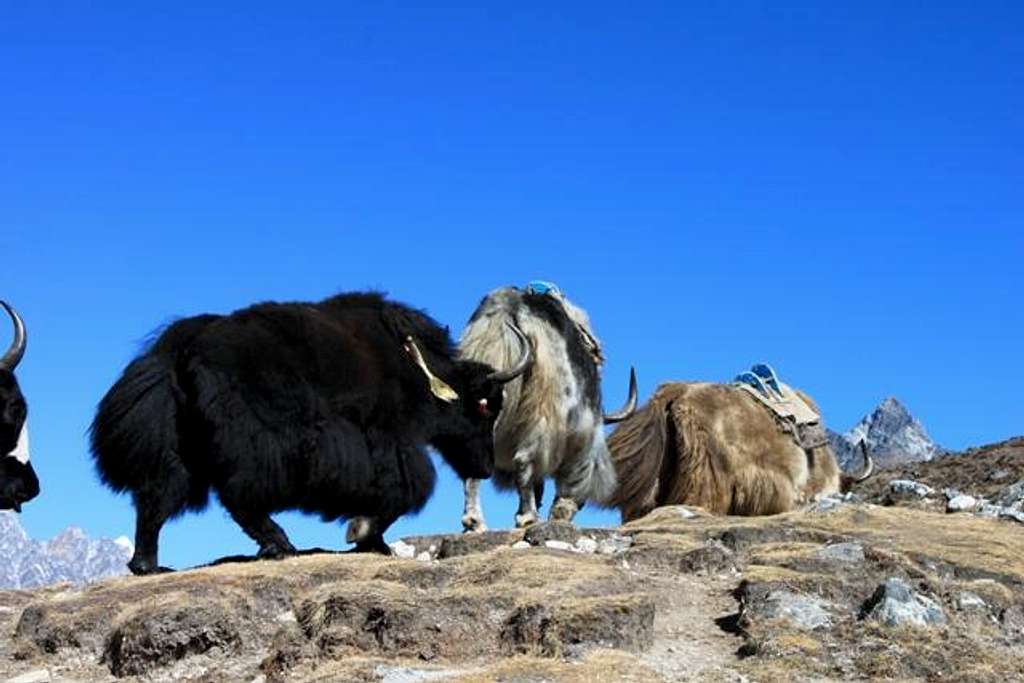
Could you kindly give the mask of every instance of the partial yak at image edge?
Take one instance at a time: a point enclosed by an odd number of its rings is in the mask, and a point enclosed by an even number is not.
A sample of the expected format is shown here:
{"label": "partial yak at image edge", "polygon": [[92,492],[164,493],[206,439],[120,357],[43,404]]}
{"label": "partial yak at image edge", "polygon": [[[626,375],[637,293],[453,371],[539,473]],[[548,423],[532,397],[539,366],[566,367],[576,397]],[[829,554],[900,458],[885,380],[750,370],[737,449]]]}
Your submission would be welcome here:
{"label": "partial yak at image edge", "polygon": [[14,373],[25,354],[27,343],[27,332],[23,320],[13,307],[3,300],[0,305],[11,319],[14,330],[13,339],[8,349],[0,359],[0,510],[13,510],[20,513],[23,504],[35,498],[40,492],[39,480],[31,463],[27,422],[28,406]]}

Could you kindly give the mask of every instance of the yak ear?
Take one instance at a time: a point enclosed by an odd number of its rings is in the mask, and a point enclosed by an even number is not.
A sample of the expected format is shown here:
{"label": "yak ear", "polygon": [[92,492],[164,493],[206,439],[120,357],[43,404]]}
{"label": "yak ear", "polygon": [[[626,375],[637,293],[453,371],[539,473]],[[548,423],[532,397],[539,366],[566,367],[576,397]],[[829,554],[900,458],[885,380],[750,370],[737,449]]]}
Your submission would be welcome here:
{"label": "yak ear", "polygon": [[408,335],[404,348],[410,355],[423,372],[427,379],[433,395],[444,402],[451,403],[459,399],[458,393],[450,386],[431,372],[422,354],[416,345],[412,337]]}

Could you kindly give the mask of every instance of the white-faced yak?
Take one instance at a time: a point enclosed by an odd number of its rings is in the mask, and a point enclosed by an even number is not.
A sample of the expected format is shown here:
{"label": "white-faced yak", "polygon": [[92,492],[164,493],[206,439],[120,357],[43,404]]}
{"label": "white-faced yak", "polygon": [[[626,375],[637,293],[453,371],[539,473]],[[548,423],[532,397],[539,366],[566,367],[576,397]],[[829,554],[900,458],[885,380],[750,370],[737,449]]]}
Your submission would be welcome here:
{"label": "white-faced yak", "polygon": [[[519,507],[515,519],[516,527],[525,527],[538,521],[538,499],[542,498],[544,477],[553,476],[557,493],[549,517],[569,521],[586,501],[606,502],[616,489],[616,476],[605,441],[602,425],[624,419],[636,408],[636,373],[631,373],[628,405],[617,414],[603,415],[599,375],[604,356],[585,312],[573,304],[551,283],[533,282],[524,290],[509,286],[493,291],[484,298],[472,316],[460,342],[460,358],[500,367],[509,363],[518,353],[519,340],[510,331],[516,326],[532,341],[534,362],[521,377],[505,386],[503,409],[495,426],[495,483],[500,487],[519,491]],[[479,499],[479,480],[466,479],[464,529],[470,533],[487,529]]]}
{"label": "white-faced yak", "polygon": [[425,448],[433,445],[461,477],[489,477],[493,466],[492,425],[502,406],[502,384],[529,365],[529,347],[524,343],[516,371],[499,371],[482,363],[457,359],[448,331],[422,312],[371,292],[338,295],[316,303],[262,303],[224,316],[204,315],[173,322],[132,362],[102,400],[91,429],[92,451],[101,480],[117,492],[130,491],[136,511],[135,553],[128,566],[135,575],[160,571],[157,559],[158,533],[166,520],[187,510],[202,510],[212,488],[235,521],[259,546],[259,558],[282,557],[296,552],[283,530],[270,518],[272,513],[292,508],[320,515],[325,521],[357,517],[364,521],[348,539],[359,550],[389,552],[382,533],[400,516],[421,509],[434,488],[435,472]]}
{"label": "white-faced yak", "polygon": [[[871,474],[872,463],[864,450],[865,470],[858,478],[843,475],[827,442],[806,449],[793,434],[781,429],[776,417],[749,392],[735,386],[707,383],[669,383],[661,385],[646,405],[617,427],[608,439],[620,486],[611,503],[619,508],[624,522],[642,517],[656,507],[677,504],[698,506],[714,514],[754,516],[787,512],[823,496],[836,493]],[[820,415],[817,407],[807,394],[793,390],[809,408]]]}
{"label": "white-faced yak", "polygon": [[37,496],[40,490],[38,479],[29,459],[29,447],[27,422],[27,405],[14,373],[25,352],[27,337],[24,323],[15,310],[4,301],[0,301],[1,305],[11,318],[14,328],[13,342],[0,360],[0,509],[20,511],[22,505]]}

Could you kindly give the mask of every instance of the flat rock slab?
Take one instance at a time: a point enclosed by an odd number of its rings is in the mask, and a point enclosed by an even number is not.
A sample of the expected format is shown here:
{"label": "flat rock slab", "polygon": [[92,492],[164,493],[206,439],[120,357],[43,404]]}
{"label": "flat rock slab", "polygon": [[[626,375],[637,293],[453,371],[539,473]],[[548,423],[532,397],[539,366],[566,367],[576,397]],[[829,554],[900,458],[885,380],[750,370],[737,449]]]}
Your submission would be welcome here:
{"label": "flat rock slab", "polygon": [[561,521],[541,522],[527,527],[523,535],[523,540],[535,546],[543,546],[549,541],[555,541],[565,543],[572,547],[580,537],[581,532],[573,523]]}
{"label": "flat rock slab", "polygon": [[864,545],[857,543],[838,543],[825,546],[816,552],[817,557],[824,560],[843,563],[859,564],[865,561]]}
{"label": "flat rock slab", "polygon": [[436,556],[438,560],[486,552],[497,548],[510,546],[521,538],[521,534],[517,532],[489,531],[482,533],[474,533],[446,536],[441,543]]}
{"label": "flat rock slab", "polygon": [[799,630],[827,629],[832,626],[833,621],[829,611],[828,603],[815,597],[801,594],[773,585],[746,583],[740,589],[743,600],[743,610],[740,616],[740,623],[749,626],[759,621],[782,621]]}

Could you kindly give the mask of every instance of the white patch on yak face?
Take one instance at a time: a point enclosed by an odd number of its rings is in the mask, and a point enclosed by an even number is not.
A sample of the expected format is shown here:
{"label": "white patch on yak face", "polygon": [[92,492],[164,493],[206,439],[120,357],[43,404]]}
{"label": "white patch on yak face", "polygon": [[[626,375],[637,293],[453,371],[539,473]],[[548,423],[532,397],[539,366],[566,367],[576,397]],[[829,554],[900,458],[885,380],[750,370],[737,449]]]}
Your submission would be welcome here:
{"label": "white patch on yak face", "polygon": [[22,428],[15,449],[9,453],[7,457],[12,457],[17,459],[22,465],[27,465],[30,459],[28,430],[26,421]]}

